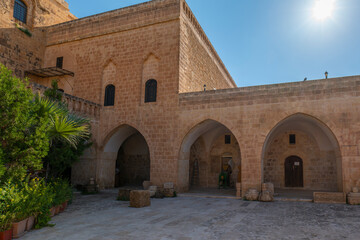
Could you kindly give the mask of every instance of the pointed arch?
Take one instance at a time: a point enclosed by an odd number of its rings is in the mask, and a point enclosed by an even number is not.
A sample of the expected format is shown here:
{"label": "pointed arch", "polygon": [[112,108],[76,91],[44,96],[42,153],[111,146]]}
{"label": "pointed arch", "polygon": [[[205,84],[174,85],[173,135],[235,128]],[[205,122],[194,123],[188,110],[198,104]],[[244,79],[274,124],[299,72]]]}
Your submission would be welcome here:
{"label": "pointed arch", "polygon": [[[333,152],[335,160],[336,176],[335,182],[338,191],[342,191],[343,187],[342,164],[342,160],[339,142],[338,141],[335,135],[329,127],[325,123],[313,116],[303,113],[295,113],[285,118],[275,125],[268,133],[263,144],[261,160],[262,170],[262,182],[264,182],[265,156],[276,137],[285,133],[298,132],[309,137],[308,143],[312,142],[316,145],[317,151],[325,153],[331,153]],[[286,158],[292,155],[297,155],[296,149],[292,146],[285,151],[281,153],[281,159],[278,161],[282,162]],[[300,158],[304,160],[304,156]],[[308,165],[312,163],[309,161]],[[306,164],[304,161],[304,167]],[[320,188],[315,190],[321,190]]]}
{"label": "pointed arch", "polygon": [[[189,173],[191,168],[190,165],[192,147],[202,136],[202,140],[204,148],[207,153],[208,161],[210,161],[207,171],[209,172],[211,167],[212,162],[211,157],[211,150],[215,143],[221,136],[220,140],[222,144],[225,144],[225,135],[230,134],[234,136],[235,142],[237,144],[239,161],[238,162],[238,166],[241,161],[241,153],[239,143],[234,135],[231,130],[221,123],[217,121],[210,119],[202,121],[194,126],[187,132],[183,138],[179,149],[178,166],[178,172],[177,189],[180,191],[188,191],[190,183]],[[219,158],[219,168],[220,166],[220,159],[224,152],[220,152],[222,153],[217,154]],[[218,170],[215,170],[216,179],[219,173]]]}

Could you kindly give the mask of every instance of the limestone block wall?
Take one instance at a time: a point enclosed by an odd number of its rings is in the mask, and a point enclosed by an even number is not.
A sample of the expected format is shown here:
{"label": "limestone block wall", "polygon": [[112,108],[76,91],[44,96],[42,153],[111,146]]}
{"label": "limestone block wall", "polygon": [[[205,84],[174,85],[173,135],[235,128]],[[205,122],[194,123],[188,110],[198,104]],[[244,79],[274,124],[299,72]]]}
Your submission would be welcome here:
{"label": "limestone block wall", "polygon": [[[27,20],[25,26],[32,30],[33,28],[38,27],[42,27],[56,24],[77,19],[74,15],[70,13],[68,3],[63,0],[22,0],[27,7]],[[13,15],[14,4],[15,0],[0,0],[0,8],[2,13],[0,17],[0,24],[1,28],[12,28],[15,23],[23,24],[14,18]]]}
{"label": "limestone block wall", "polygon": [[[0,3],[0,62],[12,70],[19,77],[24,77],[24,72],[27,70],[37,69],[42,67],[44,61],[45,47],[45,29],[42,27],[76,19],[69,11],[67,3],[62,0],[22,0],[27,5],[28,11],[26,24],[16,20],[13,16],[14,0],[1,0]],[[27,30],[31,33],[30,37],[18,29],[15,24]]]}
{"label": "limestone block wall", "polygon": [[236,87],[236,85],[214,48],[210,42],[185,1],[181,1],[180,28],[180,66],[179,91],[180,93],[189,92],[202,91],[205,83],[208,90],[217,89],[232,88]]}
{"label": "limestone block wall", "polygon": [[[301,82],[269,85],[243,88],[179,94],[179,138],[184,139],[193,127],[208,119],[212,119],[226,126],[234,135],[238,141],[241,154],[242,176],[242,186],[245,191],[249,188],[256,188],[260,190],[262,180],[263,164],[263,148],[268,135],[275,126],[283,120],[295,114],[306,116],[324,125],[333,133],[340,148],[341,157],[340,166],[336,167],[341,170],[340,182],[341,180],[344,192],[348,192],[356,183],[360,177],[359,153],[360,145],[360,100],[360,76]],[[178,175],[182,176],[182,168],[179,167]],[[182,146],[180,140],[177,146]]]}
{"label": "limestone block wall", "polygon": [[[274,183],[274,186],[278,188],[285,188],[285,159],[290,156],[297,156],[301,158],[303,162],[303,171],[304,189],[318,190],[333,191],[337,191],[337,182],[336,157],[334,151],[321,151],[316,141],[311,136],[299,131],[292,131],[283,133],[275,137],[266,150],[263,164],[264,168],[264,182],[270,182]],[[296,134],[296,145],[290,145],[289,143],[289,134]]]}

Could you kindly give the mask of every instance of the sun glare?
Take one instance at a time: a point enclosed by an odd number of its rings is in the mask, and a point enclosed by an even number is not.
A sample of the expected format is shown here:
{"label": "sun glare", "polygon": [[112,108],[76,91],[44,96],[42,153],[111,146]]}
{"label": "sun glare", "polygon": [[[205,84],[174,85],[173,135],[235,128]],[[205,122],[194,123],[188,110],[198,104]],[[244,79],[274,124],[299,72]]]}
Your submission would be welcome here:
{"label": "sun glare", "polygon": [[334,10],[335,4],[335,0],[316,0],[315,5],[313,11],[313,15],[316,19],[320,20],[324,20],[332,16],[332,14]]}

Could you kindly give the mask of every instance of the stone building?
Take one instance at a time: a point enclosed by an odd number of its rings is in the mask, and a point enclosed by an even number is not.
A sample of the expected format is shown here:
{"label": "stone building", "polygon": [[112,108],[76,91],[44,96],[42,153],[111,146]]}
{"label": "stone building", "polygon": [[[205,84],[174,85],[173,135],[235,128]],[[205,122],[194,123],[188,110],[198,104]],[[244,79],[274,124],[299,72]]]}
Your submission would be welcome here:
{"label": "stone building", "polygon": [[29,78],[39,90],[49,85],[53,79],[57,79],[71,109],[89,116],[92,120],[93,146],[72,169],[72,180],[74,184],[84,184],[94,177],[103,189],[128,184],[139,184],[146,179],[159,186],[166,182],[173,182],[178,191],[186,191],[193,185],[208,188],[218,186],[218,176],[224,166],[231,166],[230,186],[240,181],[244,193],[249,188],[260,189],[263,182],[271,182],[278,188],[291,188],[330,192],[348,192],[360,183],[360,76],[347,77],[242,88],[238,88],[185,1],[181,0],[156,0],[79,19],[75,18],[69,11],[67,3],[62,0],[0,0],[0,62],[14,71],[17,76]]}

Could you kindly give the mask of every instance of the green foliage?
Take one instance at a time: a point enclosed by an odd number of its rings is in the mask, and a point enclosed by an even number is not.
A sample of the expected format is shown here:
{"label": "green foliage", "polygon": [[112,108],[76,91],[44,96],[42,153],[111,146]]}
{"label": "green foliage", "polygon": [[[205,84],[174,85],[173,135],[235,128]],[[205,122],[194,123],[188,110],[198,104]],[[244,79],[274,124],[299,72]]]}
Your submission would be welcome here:
{"label": "green foliage", "polygon": [[63,94],[59,91],[58,85],[58,81],[57,80],[53,80],[51,84],[52,88],[49,88],[45,90],[44,95],[46,97],[49,99],[54,100],[52,101],[57,101],[61,102]]}
{"label": "green foliage", "polygon": [[51,146],[48,155],[44,159],[45,164],[49,162],[50,168],[49,173],[49,177],[53,178],[62,177],[65,171],[69,168],[76,162],[77,162],[84,151],[92,145],[92,143],[88,143],[86,140],[82,140],[78,143],[77,148],[70,144],[69,143],[57,140],[54,140]]}
{"label": "green foliage", "polygon": [[17,28],[21,31],[23,32],[30,37],[32,36],[32,34],[29,30],[25,28],[20,26],[19,24],[15,23],[16,28]]}
{"label": "green foliage", "polygon": [[55,206],[61,205],[63,203],[67,201],[71,200],[72,196],[72,190],[69,184],[66,180],[60,179],[55,179],[57,180],[53,180],[49,185],[49,188],[50,186],[52,192],[55,193],[54,198],[52,205]]}
{"label": "green foliage", "polygon": [[34,104],[32,91],[26,87],[28,83],[17,78],[12,76],[12,72],[0,64],[0,154],[0,183],[6,179],[13,179],[20,180],[24,178],[27,170],[40,170],[42,167],[42,159],[46,156],[49,149],[49,138],[47,134],[49,127],[49,115],[42,111],[40,106]]}
{"label": "green foliage", "polygon": [[36,216],[37,219],[35,228],[41,228],[47,226],[51,226],[47,223],[51,220],[50,213],[50,208],[61,204],[72,199],[72,190],[67,181],[59,179],[54,180],[50,183],[46,183],[44,179],[35,178],[30,180],[28,176],[20,184],[12,182],[6,182],[0,189],[0,230],[6,230],[10,227],[11,223],[23,220],[30,216]]}
{"label": "green foliage", "polygon": [[46,90],[44,94],[47,98],[39,100],[39,104],[51,114],[51,120],[49,134],[51,141],[51,145],[49,153],[44,160],[45,166],[49,167],[48,171],[48,175],[53,178],[61,177],[66,169],[70,168],[72,164],[76,162],[86,149],[90,147],[93,144],[87,141],[90,139],[90,129],[89,120],[85,118],[69,113],[66,103],[61,102],[63,94],[58,91],[58,85],[56,79],[52,83],[52,88]]}
{"label": "green foliage", "polygon": [[63,103],[54,101],[50,99],[42,98],[36,98],[35,102],[38,105],[42,112],[47,113],[50,119],[48,127],[48,135],[51,141],[56,140],[67,142],[72,145],[76,148],[77,144],[83,139],[88,139],[90,135],[90,131],[89,120],[85,118],[75,115],[69,112],[67,108]]}

